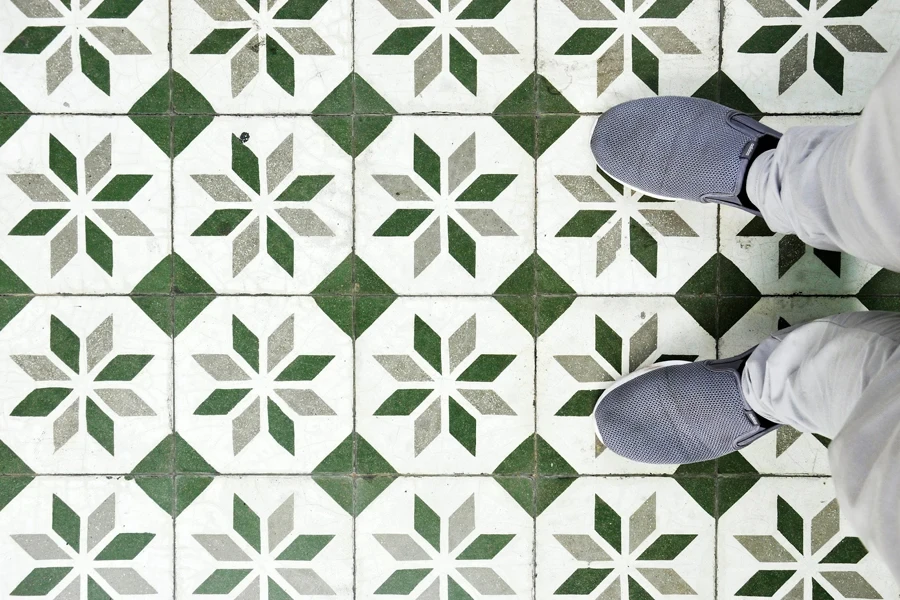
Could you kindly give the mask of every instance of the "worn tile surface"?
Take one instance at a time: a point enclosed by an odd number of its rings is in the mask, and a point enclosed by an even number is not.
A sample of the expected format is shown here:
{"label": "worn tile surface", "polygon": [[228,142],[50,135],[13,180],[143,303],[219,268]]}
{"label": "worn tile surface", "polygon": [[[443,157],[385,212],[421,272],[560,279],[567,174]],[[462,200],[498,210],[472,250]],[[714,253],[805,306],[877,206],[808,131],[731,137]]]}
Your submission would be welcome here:
{"label": "worn tile surface", "polygon": [[598,173],[587,146],[596,116],[620,101],[654,95],[688,95],[716,100],[755,115],[774,128],[851,124],[900,42],[900,5],[888,0],[0,0],[0,544],[0,600],[31,596],[51,600],[376,598],[430,600],[583,598],[589,600],[768,597],[791,600],[898,597],[898,587],[857,538],[834,499],[827,458],[829,439],[783,428],[737,454],[691,466],[647,466],[620,459],[598,442],[589,416],[596,398],[617,378],[658,360],[695,360],[740,353],[774,331],[817,317],[851,310],[900,310],[900,277],[847,256],[815,250],[743,213],[643,196]]}

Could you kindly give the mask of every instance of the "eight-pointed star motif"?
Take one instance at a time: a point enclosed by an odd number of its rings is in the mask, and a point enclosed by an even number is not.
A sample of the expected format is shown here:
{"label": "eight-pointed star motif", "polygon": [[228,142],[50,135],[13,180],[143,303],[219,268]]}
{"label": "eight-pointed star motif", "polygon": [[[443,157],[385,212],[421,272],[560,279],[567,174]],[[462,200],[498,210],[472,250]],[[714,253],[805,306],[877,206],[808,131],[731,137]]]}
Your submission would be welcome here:
{"label": "eight-pointed star motif", "polygon": [[263,169],[259,158],[236,136],[232,134],[232,170],[244,185],[239,185],[228,174],[196,174],[191,177],[214,201],[242,208],[217,209],[190,235],[221,237],[228,236],[243,223],[248,223],[232,240],[232,273],[235,278],[258,256],[262,243],[271,258],[290,275],[294,275],[294,240],[284,227],[284,223],[300,237],[323,237],[334,236],[334,232],[309,208],[297,208],[298,204],[309,203],[333,179],[334,175],[299,175],[291,180],[287,178],[294,170],[294,136],[290,133],[267,158]]}
{"label": "eight-pointed star motif", "polygon": [[[565,579],[555,591],[553,595],[589,594],[605,583],[599,599],[618,599],[622,597],[622,587],[626,586],[628,598],[652,598],[636,577],[637,573],[661,595],[698,595],[692,586],[679,575],[674,566],[664,564],[676,559],[696,538],[697,534],[659,534],[651,543],[645,544],[657,531],[657,501],[655,491],[630,516],[626,523],[617,512],[598,495],[594,495],[594,531],[599,538],[592,534],[555,534],[554,538],[574,559],[592,565],[578,568]],[[623,546],[623,539],[627,541],[627,546]],[[608,578],[615,571],[614,578]]]}
{"label": "eight-pointed star motif", "polygon": [[[294,350],[294,334],[295,324],[293,315],[284,320],[268,337],[264,347],[258,337],[236,316],[232,316],[232,347],[242,359],[249,371],[228,354],[194,354],[193,358],[215,381],[238,386],[217,388],[195,409],[194,415],[223,416],[235,412],[240,412],[232,420],[232,438],[233,452],[236,456],[259,434],[262,423],[267,423],[268,433],[278,444],[291,454],[295,452],[295,424],[285,409],[301,417],[328,416],[336,414],[312,389],[296,389],[296,382],[313,381],[333,359],[333,355],[298,355],[289,361],[285,360]],[[235,408],[244,401],[240,409]]]}
{"label": "eight-pointed star motif", "polygon": [[56,179],[38,173],[8,174],[9,179],[32,201],[42,206],[58,206],[58,208],[37,208],[32,210],[9,231],[10,236],[43,236],[49,233],[62,221],[67,221],[55,234],[50,243],[50,272],[53,277],[72,260],[79,250],[81,235],[84,239],[83,248],[87,255],[111,277],[114,269],[113,241],[100,225],[90,217],[95,216],[117,236],[144,237],[154,235],[135,213],[122,205],[134,198],[153,176],[142,174],[115,174],[98,192],[96,187],[112,171],[112,136],[108,135],[82,159],[84,178],[80,177],[78,160],[56,137],[49,134],[49,166]]}
{"label": "eight-pointed star motif", "polygon": [[87,433],[111,455],[115,453],[115,420],[101,407],[95,397],[118,417],[144,417],[156,414],[126,382],[131,382],[152,359],[153,355],[135,354],[118,354],[107,360],[114,347],[113,318],[111,314],[86,337],[83,351],[82,342],[74,332],[55,316],[50,317],[50,349],[56,360],[47,355],[11,355],[11,359],[36,382],[58,382],[54,387],[40,387],[31,392],[15,406],[10,414],[14,417],[47,417],[65,401],[70,399],[65,409],[55,416],[53,424],[54,451],[62,448],[80,429],[82,406]]}
{"label": "eight-pointed star motif", "polygon": [[556,52],[557,55],[580,56],[592,56],[600,52],[597,62],[597,81],[596,92],[599,97],[626,70],[629,55],[631,60],[630,70],[653,92],[659,94],[659,53],[666,55],[693,55],[702,52],[672,21],[679,17],[692,0],[657,0],[653,3],[637,0],[561,0],[578,19],[584,21],[597,21],[599,26],[579,27]]}
{"label": "eight-pointed star motif", "polygon": [[[268,517],[266,527],[262,527],[260,518],[245,501],[235,494],[233,498],[233,516],[232,529],[245,544],[240,544],[228,533],[193,534],[193,538],[218,562],[224,563],[223,568],[216,568],[192,593],[199,595],[225,595],[231,592],[251,575],[251,581],[238,595],[239,600],[258,600],[262,598],[292,598],[284,589],[291,589],[303,596],[330,596],[336,593],[314,569],[299,565],[309,563],[332,541],[335,535],[290,535],[295,531],[294,508],[294,495],[290,496]],[[271,567],[265,566],[262,558],[272,558]]]}
{"label": "eight-pointed star motif", "polygon": [[[88,516],[85,523],[57,494],[52,497],[52,529],[57,537],[46,534],[20,534],[10,536],[32,559],[50,565],[34,568],[12,591],[11,596],[45,596],[59,587],[63,587],[61,592],[52,596],[58,600],[108,599],[113,597],[108,590],[120,595],[156,595],[156,591],[131,564],[155,537],[155,533],[118,533],[103,546],[99,544],[107,539],[116,527],[116,496],[113,492]],[[69,583],[59,586],[66,579]]]}
{"label": "eight-pointed star motif", "polygon": [[473,132],[447,159],[447,169],[442,169],[442,158],[416,134],[413,140],[413,171],[426,185],[425,189],[407,174],[377,174],[372,177],[392,198],[404,207],[395,210],[372,234],[377,237],[407,237],[419,230],[423,223],[428,222],[414,240],[414,277],[418,276],[446,249],[450,256],[472,276],[476,277],[477,255],[477,243],[458,220],[463,220],[482,237],[514,237],[518,235],[488,203],[493,202],[516,179],[516,174],[479,174],[464,190],[460,187],[476,172],[476,136]]}
{"label": "eight-pointed star motif", "polygon": [[844,56],[836,47],[842,47],[847,51],[857,53],[886,53],[885,49],[857,20],[879,1],[842,0],[833,6],[822,0],[747,0],[761,16],[775,20],[779,24],[763,25],[740,46],[737,52],[756,54],[775,54],[793,40],[791,47],[779,60],[779,94],[786,92],[808,69],[808,62],[811,57],[814,71],[838,94],[843,94],[844,76]]}
{"label": "eight-pointed star motif", "polygon": [[[414,452],[417,457],[443,432],[442,404],[447,401],[449,418],[448,431],[471,455],[476,456],[477,420],[457,398],[463,399],[466,404],[483,416],[515,416],[513,409],[488,385],[496,380],[516,358],[516,354],[479,354],[472,360],[476,348],[477,318],[474,314],[448,338],[446,342],[419,316],[414,317],[414,349],[420,360],[411,355],[374,355],[375,360],[399,383],[415,385],[396,390],[375,411],[375,416],[408,417],[428,399],[433,398],[414,419]],[[423,370],[421,360],[428,366]]]}
{"label": "eight-pointed star motif", "polygon": [[335,55],[332,49],[310,26],[297,26],[296,21],[307,21],[313,18],[328,0],[247,0],[255,14],[248,14],[237,0],[194,0],[202,9],[222,27],[213,29],[190,53],[200,55],[221,55],[229,53],[234,47],[240,46],[231,59],[231,84],[233,97],[237,97],[259,73],[261,63],[265,66],[266,72],[280,87],[293,96],[295,92],[295,70],[294,59],[286,48],[291,48],[299,55]]}
{"label": "eight-pointed star motif", "polygon": [[[605,178],[614,191],[614,198],[594,177],[587,175],[557,175],[555,179],[577,200],[584,205],[555,235],[561,238],[592,238],[603,230],[597,242],[596,275],[600,276],[617,258],[623,244],[627,244],[631,254],[654,278],[657,274],[658,243],[650,231],[655,231],[663,237],[698,237],[697,233],[673,210],[665,207],[671,206],[671,202],[643,195],[609,178],[598,167],[598,172]],[[622,226],[627,219],[628,227]]]}
{"label": "eight-pointed star motif", "polygon": [[[502,552],[514,538],[515,534],[479,534],[473,538],[476,528],[476,503],[474,494],[466,500],[447,518],[443,519],[417,495],[414,495],[413,522],[418,538],[406,533],[387,533],[373,534],[376,540],[402,567],[394,570],[375,592],[376,595],[408,595],[419,589],[418,599],[440,599],[441,579],[445,579],[449,598],[473,598],[459,582],[464,581],[479,594],[486,596],[500,596],[515,595],[514,591],[496,571],[485,563]],[[443,569],[436,568],[440,563]]]}
{"label": "eight-pointed star motif", "polygon": [[[821,584],[825,581],[832,586],[845,598],[882,598],[861,574],[850,569],[869,553],[858,538],[850,536],[843,537],[836,545],[829,543],[840,533],[840,509],[836,500],[831,501],[811,519],[809,526],[805,525],[803,518],[782,496],[776,498],[776,528],[780,536],[768,535],[734,535],[736,539],[753,558],[764,566],[748,579],[735,594],[739,596],[751,594],[761,596],[774,596],[798,571],[798,563],[803,562],[808,569],[783,598],[805,598],[805,585],[811,585],[813,598],[830,599],[834,597]],[[807,567],[816,565],[811,573]]]}
{"label": "eight-pointed star motif", "polygon": [[[408,56],[424,45],[425,47],[414,60],[414,95],[419,96],[437,77],[446,68],[454,78],[472,94],[477,96],[478,78],[478,60],[467,47],[467,43],[481,55],[511,55],[520,53],[495,27],[480,22],[492,20],[509,4],[510,0],[472,0],[467,3],[462,0],[430,0],[424,5],[417,0],[379,0],[383,7],[404,24],[393,31],[374,51],[374,55],[391,55]],[[418,23],[408,27],[405,23]]]}
{"label": "eight-pointed star motif", "polygon": [[[10,0],[27,17],[35,20],[36,24],[26,27],[3,51],[8,54],[40,54],[59,39],[63,39],[46,60],[46,77],[47,93],[51,94],[72,73],[76,62],[79,69],[95,86],[106,94],[110,94],[111,73],[109,60],[96,46],[97,42],[114,56],[150,54],[150,51],[126,25],[125,19],[141,4],[142,0],[123,2],[119,0],[73,0],[57,3],[46,0]],[[60,12],[58,5],[64,5],[66,14]]]}

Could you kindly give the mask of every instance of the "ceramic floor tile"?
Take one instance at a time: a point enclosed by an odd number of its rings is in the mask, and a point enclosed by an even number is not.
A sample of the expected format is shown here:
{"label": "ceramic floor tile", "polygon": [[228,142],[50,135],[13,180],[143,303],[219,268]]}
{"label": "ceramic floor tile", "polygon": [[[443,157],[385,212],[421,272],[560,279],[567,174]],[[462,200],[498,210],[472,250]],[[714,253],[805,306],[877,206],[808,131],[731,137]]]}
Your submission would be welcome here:
{"label": "ceramic floor tile", "polygon": [[491,478],[400,478],[356,520],[357,560],[356,587],[358,597],[421,598],[471,598],[475,600],[498,596],[526,599],[532,597],[533,573],[533,522]]}
{"label": "ceramic floor tile", "polygon": [[[351,38],[351,2],[347,0],[316,1],[284,0],[242,3],[237,1],[181,0],[172,6],[173,68],[198,89],[219,113],[310,113],[350,72],[352,59]],[[176,96],[175,109],[193,113],[189,106],[180,105]]]}
{"label": "ceramic floor tile", "polygon": [[352,432],[352,341],[308,298],[241,298],[218,298],[180,335],[175,342],[177,429],[179,435],[220,473],[286,472],[309,473]]}
{"label": "ceramic floor tile", "polygon": [[361,0],[356,6],[356,70],[400,112],[449,111],[467,113],[491,111],[534,71],[534,3],[526,0],[404,0]]}
{"label": "ceramic floor tile", "polygon": [[212,595],[254,600],[265,598],[327,597],[342,599],[352,598],[352,519],[309,478],[287,478],[219,477],[177,518],[176,565],[177,598],[200,598]]}
{"label": "ceramic floor tile", "polygon": [[0,377],[5,383],[0,392],[3,420],[0,424],[0,438],[33,470],[40,473],[127,473],[172,430],[170,421],[172,357],[171,341],[128,298],[44,298],[33,299],[0,333],[0,346],[3,350]]}
{"label": "ceramic floor tile", "polygon": [[0,598],[9,599],[24,596],[75,599],[94,598],[115,598],[134,595],[159,598],[173,598],[172,560],[173,562],[172,518],[158,509],[134,482],[124,478],[70,477],[41,477],[32,483],[0,513],[0,556],[4,557],[3,575],[0,579]]}
{"label": "ceramic floor tile", "polygon": [[239,118],[219,117],[174,162],[175,251],[188,262],[215,291],[222,293],[310,293],[351,251],[351,159],[309,118]]}
{"label": "ceramic floor tile", "polygon": [[58,113],[126,113],[139,98],[168,71],[168,6],[166,0],[141,0],[125,2],[114,0],[86,0],[82,2],[57,2],[50,0],[4,0],[0,5],[0,55],[4,67],[0,75],[0,83],[31,110]]}
{"label": "ceramic floor tile", "polygon": [[534,430],[533,359],[534,343],[530,335],[494,300],[487,298],[450,299],[444,298],[398,299],[357,342],[357,431],[400,473],[489,473]]}
{"label": "ceramic floor tile", "polygon": [[677,465],[656,465],[632,462],[612,453],[597,439],[591,414],[598,397],[614,380],[643,366],[665,360],[691,360],[715,357],[715,340],[690,318],[673,298],[579,298],[537,341],[537,425],[539,435],[579,473],[673,473]]}
{"label": "ceramic floor tile", "polygon": [[583,477],[570,486],[554,504],[537,518],[536,543],[538,570],[536,589],[538,598],[582,598],[618,600],[622,598],[666,598],[670,596],[712,598],[714,593],[714,519],[671,478],[605,478]]}
{"label": "ceramic floor tile", "polygon": [[356,160],[356,253],[395,291],[402,294],[489,294],[497,289],[534,250],[534,161],[489,117],[400,117]]}
{"label": "ceramic floor tile", "polygon": [[[898,596],[898,589],[879,560],[867,552],[853,532],[836,501],[830,478],[763,478],[718,520],[718,597],[724,599],[752,596],[784,599],[821,598],[889,598]],[[728,481],[719,484],[728,488]]]}
{"label": "ceramic floor tile", "polygon": [[131,121],[124,117],[68,117],[35,117],[28,120],[0,150],[0,258],[35,291],[46,293],[128,293],[140,279],[171,251],[171,205],[169,161]]}
{"label": "ceramic floor tile", "polygon": [[716,73],[718,61],[719,7],[715,2],[657,0],[650,2],[639,0],[552,0],[538,3],[538,70],[582,112],[602,111],[625,100],[654,95],[691,95]]}
{"label": "ceramic floor tile", "polygon": [[722,68],[762,111],[774,113],[853,113],[861,111],[869,92],[900,45],[895,32],[900,18],[900,6],[891,1],[853,0],[831,0],[808,2],[789,0],[727,0],[722,37],[723,51]]}
{"label": "ceramic floor tile", "polygon": [[582,117],[538,159],[538,251],[543,259],[581,294],[674,294],[716,252],[716,208],[693,203],[664,201],[642,195],[605,177],[599,170],[590,152],[572,152],[573,147],[585,147],[597,120],[592,117]]}

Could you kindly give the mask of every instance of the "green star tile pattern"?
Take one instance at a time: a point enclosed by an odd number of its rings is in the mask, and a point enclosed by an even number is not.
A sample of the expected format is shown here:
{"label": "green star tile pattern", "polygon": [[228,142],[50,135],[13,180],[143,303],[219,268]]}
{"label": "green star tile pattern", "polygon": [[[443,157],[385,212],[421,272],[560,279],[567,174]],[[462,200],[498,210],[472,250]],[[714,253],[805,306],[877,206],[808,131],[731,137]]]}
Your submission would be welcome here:
{"label": "green star tile pattern", "polygon": [[171,206],[167,198],[170,176],[166,157],[153,152],[153,145],[134,124],[124,117],[59,117],[41,116],[28,120],[9,143],[0,148],[0,168],[3,172],[2,191],[8,197],[0,224],[10,268],[16,270],[29,269],[35,291],[55,293],[127,292],[154,263],[165,256],[171,230]]}
{"label": "green star tile pattern", "polygon": [[[603,110],[620,101],[622,96],[637,97],[653,94],[689,95],[705,80],[715,72],[718,59],[719,7],[714,3],[678,0],[562,0],[539,4],[538,51],[538,70],[564,92],[583,111]],[[554,22],[554,27],[540,27],[543,22]]]}
{"label": "green star tile pattern", "polygon": [[357,71],[383,93],[390,103],[406,112],[415,112],[439,110],[465,113],[488,112],[519,84],[534,67],[534,3],[522,0],[402,0],[368,0],[357,5],[355,18],[357,41],[355,56]]}
{"label": "green star tile pattern", "polygon": [[[220,113],[293,113],[310,111],[350,72],[352,63],[350,3],[337,1],[280,0],[276,2],[254,2],[191,0],[172,5],[172,65],[198,88]],[[184,107],[176,100],[175,109]]]}
{"label": "green star tile pattern", "polygon": [[0,579],[0,596],[100,600],[136,597],[300,600],[306,597],[477,600],[490,597],[620,599],[894,597],[898,589],[844,520],[829,488],[828,439],[785,427],[736,454],[692,466],[642,465],[616,457],[596,439],[590,414],[599,395],[616,378],[663,360],[696,360],[739,353],[772,332],[813,318],[850,310],[900,310],[900,276],[842,255],[813,250],[744,213],[647,197],[602,176],[586,146],[597,115],[620,101],[664,93],[707,98],[763,118],[773,128],[851,124],[884,65],[899,48],[900,6],[884,0],[377,0],[0,0],[0,381],[0,555],[8,559]]}
{"label": "green star tile pattern", "polygon": [[743,0],[727,4],[724,17],[722,66],[764,111],[775,113],[782,112],[812,113],[829,112],[858,112],[864,105],[867,94],[856,85],[862,72],[870,68],[882,69],[896,45],[891,30],[885,27],[895,16],[896,6],[889,2],[866,0],[830,0],[826,2],[790,0]]}
{"label": "green star tile pattern", "polygon": [[[724,563],[720,562],[720,596],[725,598],[758,597],[800,598],[810,589],[814,598],[875,598],[890,597],[889,588],[881,590],[884,565],[867,559],[868,553],[858,538],[845,533],[841,512],[829,480],[818,478],[797,479],[779,484],[774,479],[765,478],[732,508],[726,517],[720,518],[718,543],[720,556],[727,557]],[[749,515],[763,511],[766,517],[758,521]]]}
{"label": "green star tile pattern", "polygon": [[[671,479],[660,484],[646,478],[608,479],[600,486],[591,478],[582,478],[563,493],[558,500],[537,518],[538,562],[549,566],[538,573],[537,586],[540,597],[569,596],[603,598],[652,598],[662,595],[710,596],[713,588],[713,564],[703,557],[711,554],[714,541],[714,519],[693,502]],[[679,514],[679,507],[684,507],[690,514]]]}
{"label": "green star tile pattern", "polygon": [[167,25],[168,8],[162,0],[88,0],[84,2],[6,1],[0,11],[4,26],[0,39],[0,52],[5,64],[4,83],[36,110],[54,113],[121,113],[147,90],[149,84],[168,70]]}

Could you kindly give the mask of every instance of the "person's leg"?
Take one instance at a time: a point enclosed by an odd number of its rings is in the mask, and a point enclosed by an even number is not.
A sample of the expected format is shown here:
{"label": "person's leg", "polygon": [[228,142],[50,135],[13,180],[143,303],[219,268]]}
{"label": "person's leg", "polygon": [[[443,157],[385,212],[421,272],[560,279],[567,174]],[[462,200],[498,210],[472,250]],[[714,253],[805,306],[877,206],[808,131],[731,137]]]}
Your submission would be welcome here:
{"label": "person's leg", "polygon": [[599,117],[589,144],[600,169],[615,180],[643,193],[662,198],[722,204],[762,215],[774,231],[797,234],[803,241],[818,248],[843,251],[878,265],[900,272],[900,167],[900,54],[896,55],[874,90],[859,122],[849,127],[800,127],[781,134],[728,107],[702,99],[672,96],[652,97],[629,101],[613,107]]}
{"label": "person's leg", "polygon": [[877,265],[900,272],[900,128],[900,54],[897,54],[874,90],[858,122],[847,127],[800,127],[787,130],[776,148],[759,156],[749,168],[746,185],[748,197],[760,210],[769,227],[778,232],[795,234],[808,244],[818,248],[842,251]]}
{"label": "person's leg", "polygon": [[790,425],[802,431],[822,434],[834,438],[829,448],[829,455],[838,502],[864,544],[888,565],[896,579],[900,581],[900,518],[900,469],[897,464],[900,459],[900,314],[880,312],[842,314],[806,323],[778,332],[757,346],[744,365],[741,383],[745,399],[756,413],[775,422]]}
{"label": "person's leg", "polygon": [[654,463],[685,463],[714,459],[739,449],[786,423],[802,431],[833,437],[829,452],[838,502],[868,549],[883,559],[900,582],[900,468],[896,465],[900,457],[900,313],[872,312],[843,314],[805,323],[778,332],[747,352],[733,358],[695,362],[673,361],[647,367],[615,382],[600,398],[593,412],[598,435],[608,449],[631,460]]}

